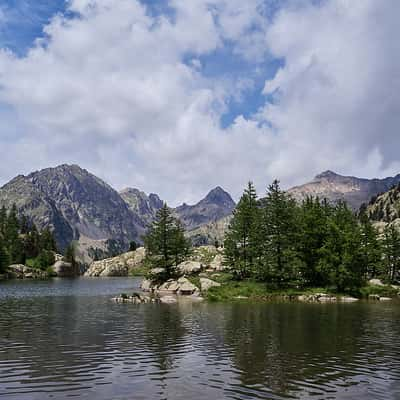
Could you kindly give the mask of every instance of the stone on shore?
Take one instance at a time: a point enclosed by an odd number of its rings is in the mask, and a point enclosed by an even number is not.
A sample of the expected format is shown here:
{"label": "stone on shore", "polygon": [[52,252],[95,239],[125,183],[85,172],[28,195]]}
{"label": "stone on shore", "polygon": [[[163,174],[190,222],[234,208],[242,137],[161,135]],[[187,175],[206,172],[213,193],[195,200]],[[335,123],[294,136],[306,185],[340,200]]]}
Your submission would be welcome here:
{"label": "stone on shore", "polygon": [[200,287],[202,292],[208,291],[211,287],[217,287],[221,286],[221,284],[217,282],[207,278],[201,277],[200,280]]}
{"label": "stone on shore", "polygon": [[72,264],[61,260],[57,260],[51,267],[55,274],[59,277],[73,277],[77,275],[77,271],[76,270],[72,265]]}
{"label": "stone on shore", "polygon": [[88,269],[83,276],[94,277],[103,277],[124,276],[128,276],[129,271],[136,268],[141,266],[145,257],[145,248],[138,248],[137,250],[125,253],[115,257],[102,260],[91,263]]}

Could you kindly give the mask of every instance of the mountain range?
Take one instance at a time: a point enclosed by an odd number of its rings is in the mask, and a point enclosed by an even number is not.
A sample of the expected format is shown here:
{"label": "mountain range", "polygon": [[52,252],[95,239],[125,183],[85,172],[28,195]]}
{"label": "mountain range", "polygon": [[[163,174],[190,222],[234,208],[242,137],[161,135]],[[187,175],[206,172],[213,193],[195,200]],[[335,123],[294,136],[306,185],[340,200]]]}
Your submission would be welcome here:
{"label": "mountain range", "polygon": [[[53,168],[48,168],[34,172],[26,176],[20,175],[10,181],[0,189],[0,205],[9,208],[15,203],[20,212],[27,216],[40,229],[49,227],[54,233],[58,245],[61,251],[72,241],[77,241],[79,254],[83,260],[105,256],[127,249],[131,241],[142,242],[142,237],[150,223],[154,220],[156,213],[164,203],[156,194],[147,195],[138,189],[128,188],[119,193],[99,178],[76,165],[64,165]],[[218,186],[195,205],[184,204],[172,210],[182,221],[187,231],[194,229],[203,224],[218,220],[232,213],[235,204],[230,195]]]}
{"label": "mountain range", "polygon": [[[131,241],[142,242],[142,237],[164,203],[158,195],[153,193],[148,195],[136,188],[127,188],[119,192],[97,177],[79,166],[63,164],[54,168],[48,168],[26,175],[19,175],[0,188],[0,206],[4,205],[9,208],[15,203],[20,212],[24,214],[41,229],[48,227],[53,230],[58,245],[62,251],[72,241],[76,242],[80,258],[85,261],[126,250]],[[400,184],[400,175],[383,179],[364,179],[339,175],[330,170],[318,175],[308,183],[287,190],[298,202],[309,195],[326,198],[333,203],[343,199],[355,210],[378,195],[387,192],[395,185]],[[204,198],[194,205],[183,204],[173,209],[173,213],[181,220],[189,236],[195,244],[203,244],[212,243],[216,240],[221,242],[235,206],[233,198],[219,186],[210,191]]]}

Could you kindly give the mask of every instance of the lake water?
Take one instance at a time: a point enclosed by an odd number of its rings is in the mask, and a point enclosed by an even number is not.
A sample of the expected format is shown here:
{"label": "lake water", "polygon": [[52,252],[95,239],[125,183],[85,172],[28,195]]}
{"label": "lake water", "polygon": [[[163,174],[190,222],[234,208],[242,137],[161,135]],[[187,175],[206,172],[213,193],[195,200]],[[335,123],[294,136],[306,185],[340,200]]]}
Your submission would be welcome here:
{"label": "lake water", "polygon": [[142,304],[115,304],[110,299],[112,295],[137,289],[139,280],[126,278],[55,280],[45,282],[17,281],[0,283],[0,399],[44,400],[49,399],[152,399],[218,400],[223,399],[400,399],[400,302],[314,305],[308,304],[278,304],[242,303],[232,304],[183,302],[177,305]]}

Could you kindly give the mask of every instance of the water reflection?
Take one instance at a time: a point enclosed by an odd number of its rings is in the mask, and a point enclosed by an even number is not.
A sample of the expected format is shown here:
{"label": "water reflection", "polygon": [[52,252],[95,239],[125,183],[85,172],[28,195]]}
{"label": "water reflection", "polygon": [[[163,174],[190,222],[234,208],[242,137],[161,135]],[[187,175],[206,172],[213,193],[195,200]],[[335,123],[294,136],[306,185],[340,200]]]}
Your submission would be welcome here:
{"label": "water reflection", "polygon": [[[400,399],[399,303],[316,305],[293,304],[213,304],[184,302],[177,305],[146,305],[114,304],[109,299],[111,294],[137,287],[137,282],[122,280],[78,280],[71,282],[60,282],[39,286],[0,287],[0,399],[65,399],[75,395],[82,399],[246,399],[260,398],[267,399],[299,398],[306,399]],[[30,295],[21,297],[21,287]]]}

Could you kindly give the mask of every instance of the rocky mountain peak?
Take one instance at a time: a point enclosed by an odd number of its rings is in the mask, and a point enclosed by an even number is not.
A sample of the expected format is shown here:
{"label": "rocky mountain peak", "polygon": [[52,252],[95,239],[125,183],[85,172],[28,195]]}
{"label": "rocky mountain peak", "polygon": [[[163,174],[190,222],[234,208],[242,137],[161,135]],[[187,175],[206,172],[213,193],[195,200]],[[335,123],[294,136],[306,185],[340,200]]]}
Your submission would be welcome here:
{"label": "rocky mountain peak", "polygon": [[330,170],[327,170],[315,176],[315,180],[319,180],[324,179],[333,180],[341,177],[340,175]]}
{"label": "rocky mountain peak", "polygon": [[210,203],[227,207],[232,207],[236,206],[232,198],[229,193],[228,193],[219,186],[217,186],[217,187],[211,190],[202,201],[205,202],[203,201]]}

